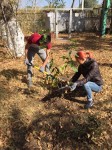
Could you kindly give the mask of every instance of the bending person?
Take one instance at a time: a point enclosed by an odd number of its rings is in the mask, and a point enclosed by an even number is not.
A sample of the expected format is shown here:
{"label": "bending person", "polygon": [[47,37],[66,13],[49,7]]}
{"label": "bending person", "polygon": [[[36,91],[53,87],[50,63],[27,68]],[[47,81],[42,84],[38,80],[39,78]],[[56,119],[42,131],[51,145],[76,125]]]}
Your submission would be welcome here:
{"label": "bending person", "polygon": [[[42,72],[44,72],[46,69],[46,72],[50,73],[49,66],[49,55],[51,47],[51,35],[44,35],[46,34],[42,35],[37,33],[35,33],[30,36],[26,37],[26,41],[27,41],[25,48],[25,63],[27,66],[27,71],[28,83],[28,87],[31,87],[32,85],[32,73],[33,75],[32,70],[33,59],[35,55],[35,54],[39,54],[38,55],[41,59],[43,63],[40,68],[39,70]],[[46,52],[45,50],[46,47]]]}

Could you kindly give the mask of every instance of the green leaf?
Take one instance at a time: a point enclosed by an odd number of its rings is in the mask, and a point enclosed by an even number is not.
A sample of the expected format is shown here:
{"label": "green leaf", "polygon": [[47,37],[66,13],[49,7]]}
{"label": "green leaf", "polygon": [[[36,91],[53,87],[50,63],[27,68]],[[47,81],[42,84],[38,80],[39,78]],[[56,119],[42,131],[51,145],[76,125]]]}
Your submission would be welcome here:
{"label": "green leaf", "polygon": [[74,63],[73,59],[72,61],[69,61],[68,64],[72,69],[73,71],[77,72],[78,71],[74,64]]}
{"label": "green leaf", "polygon": [[65,59],[69,59],[67,56],[63,56],[60,58]]}
{"label": "green leaf", "polygon": [[67,64],[66,62],[63,66],[59,67],[60,72],[63,74],[67,66]]}

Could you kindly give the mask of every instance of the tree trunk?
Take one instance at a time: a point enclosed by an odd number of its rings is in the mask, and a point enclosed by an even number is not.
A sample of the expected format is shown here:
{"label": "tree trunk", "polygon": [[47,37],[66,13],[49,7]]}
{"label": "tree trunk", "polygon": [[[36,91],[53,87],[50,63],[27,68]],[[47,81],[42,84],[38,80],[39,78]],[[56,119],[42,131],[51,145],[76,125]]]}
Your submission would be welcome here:
{"label": "tree trunk", "polygon": [[24,46],[25,48],[24,44],[25,46],[24,41],[24,36],[20,27],[15,18],[13,18],[8,21],[7,21],[4,10],[2,4],[0,4],[0,5],[2,12],[3,17],[3,21],[1,29],[2,39],[6,41],[7,45],[7,46],[13,54],[14,57],[22,57],[20,56],[24,55]]}
{"label": "tree trunk", "polygon": [[[9,30],[10,32],[8,25],[7,19],[6,19],[5,15],[2,4],[1,2],[0,7],[2,12],[4,25],[5,32],[6,34],[4,35],[7,35],[5,38],[8,48],[10,44],[10,40],[9,37],[10,37],[9,33],[10,35]],[[3,38],[4,40],[3,35],[4,37],[3,30],[1,30],[2,38],[2,40]],[[14,53],[13,54],[11,54],[15,56],[14,51],[10,53]],[[13,48],[14,50],[14,46],[13,44]]]}
{"label": "tree trunk", "polygon": [[71,8],[73,8],[75,1],[76,0],[73,0],[72,3]]}

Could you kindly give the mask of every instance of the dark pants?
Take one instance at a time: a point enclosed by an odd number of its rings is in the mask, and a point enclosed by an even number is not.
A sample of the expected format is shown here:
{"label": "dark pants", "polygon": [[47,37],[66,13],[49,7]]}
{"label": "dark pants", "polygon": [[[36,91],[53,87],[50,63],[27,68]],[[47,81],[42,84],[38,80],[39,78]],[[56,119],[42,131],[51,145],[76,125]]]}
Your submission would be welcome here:
{"label": "dark pants", "polygon": [[[40,49],[39,46],[38,46],[35,44],[31,44],[28,50],[28,57],[29,63],[33,63],[33,61],[35,54],[39,54],[38,55],[44,63],[45,60],[46,58],[46,53],[44,49]],[[32,73],[33,75],[32,70],[32,66],[27,65],[27,69],[28,81],[32,82]],[[48,72],[50,72],[49,69],[49,63],[47,63],[45,68],[46,72],[50,73]]]}

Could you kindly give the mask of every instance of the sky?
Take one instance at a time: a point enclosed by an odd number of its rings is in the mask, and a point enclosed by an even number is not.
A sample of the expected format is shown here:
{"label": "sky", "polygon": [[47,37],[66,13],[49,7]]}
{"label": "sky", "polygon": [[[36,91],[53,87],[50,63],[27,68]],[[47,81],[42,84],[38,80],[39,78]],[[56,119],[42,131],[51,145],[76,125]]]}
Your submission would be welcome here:
{"label": "sky", "polygon": [[[32,1],[34,0],[21,0],[20,7],[23,8],[26,6],[31,6],[32,5]],[[46,6],[47,5],[49,4],[44,0],[36,0],[37,2],[37,6],[42,7]],[[71,7],[72,1],[73,0],[65,0],[66,4],[65,8],[66,7],[67,8]],[[75,4],[73,4],[77,7],[79,4],[79,0],[76,0]],[[99,2],[99,4],[101,4],[103,0],[98,0]]]}

